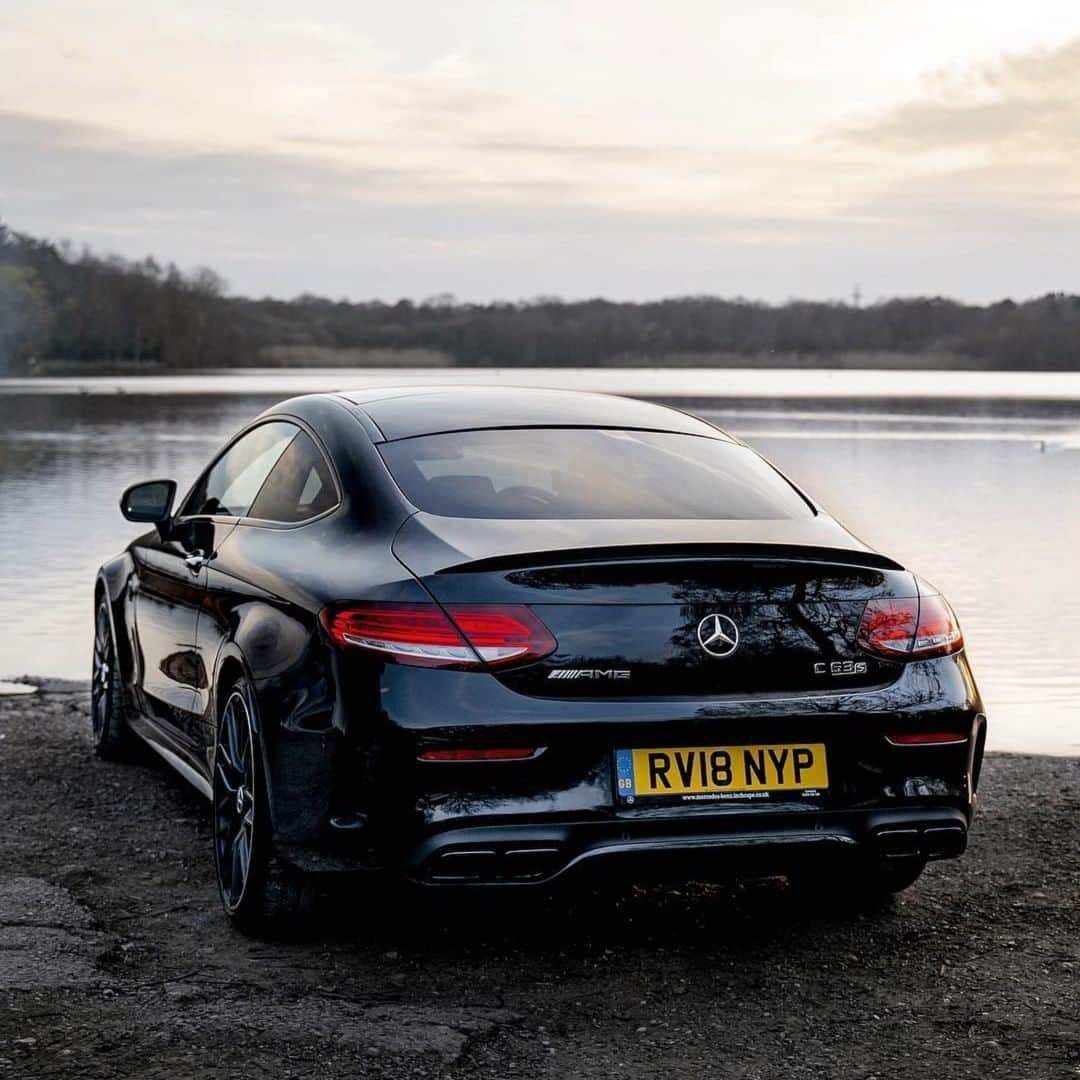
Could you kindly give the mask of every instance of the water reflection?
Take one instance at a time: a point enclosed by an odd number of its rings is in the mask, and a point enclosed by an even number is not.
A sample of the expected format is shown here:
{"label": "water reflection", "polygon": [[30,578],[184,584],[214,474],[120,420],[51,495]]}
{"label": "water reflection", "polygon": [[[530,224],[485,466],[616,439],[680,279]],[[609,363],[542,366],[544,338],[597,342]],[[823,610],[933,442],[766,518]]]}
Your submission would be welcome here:
{"label": "water reflection", "polygon": [[[1056,409],[1051,414],[955,416],[946,418],[921,415],[861,416],[832,407],[828,413],[756,408],[715,413],[720,422],[758,447],[871,544],[893,555],[941,588],[959,613],[980,685],[991,707],[991,746],[1003,749],[1080,753],[1080,571],[1074,549],[1080,533],[1080,422]],[[264,394],[0,396],[0,607],[5,627],[0,676],[33,673],[79,677],[89,665],[92,575],[103,558],[117,551],[140,530],[121,518],[116,503],[125,485],[149,477],[172,476],[183,491],[218,445],[238,426],[282,395],[269,386]]]}
{"label": "water reflection", "polygon": [[[1074,553],[1080,529],[1080,451],[1043,453],[1037,440],[1016,439],[1008,428],[1004,438],[939,439],[930,431],[917,440],[885,438],[850,419],[846,421],[861,438],[785,429],[780,435],[761,433],[750,440],[868,543],[887,552],[938,586],[957,610],[979,685],[991,708],[991,748],[1023,751],[1080,753],[1080,565]],[[1071,432],[1055,431],[1054,441],[1075,440],[1076,423]]]}

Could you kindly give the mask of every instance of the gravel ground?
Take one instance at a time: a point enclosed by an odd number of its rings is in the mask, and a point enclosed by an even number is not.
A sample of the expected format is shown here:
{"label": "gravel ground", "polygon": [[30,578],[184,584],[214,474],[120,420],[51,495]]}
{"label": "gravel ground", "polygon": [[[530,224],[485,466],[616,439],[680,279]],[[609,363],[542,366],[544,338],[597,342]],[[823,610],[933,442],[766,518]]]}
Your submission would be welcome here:
{"label": "gravel ground", "polygon": [[85,691],[58,683],[33,696],[0,698],[0,1077],[236,1077],[609,1077],[615,1075],[747,1078],[1080,1077],[1080,760],[1016,756],[991,756],[984,771],[981,811],[966,857],[932,866],[919,884],[896,902],[872,912],[807,911],[779,880],[728,887],[624,889],[559,901],[466,906],[342,890],[323,901],[315,930],[306,940],[255,942],[234,934],[219,911],[212,879],[207,810],[198,795],[154,759],[114,766],[91,755]]}

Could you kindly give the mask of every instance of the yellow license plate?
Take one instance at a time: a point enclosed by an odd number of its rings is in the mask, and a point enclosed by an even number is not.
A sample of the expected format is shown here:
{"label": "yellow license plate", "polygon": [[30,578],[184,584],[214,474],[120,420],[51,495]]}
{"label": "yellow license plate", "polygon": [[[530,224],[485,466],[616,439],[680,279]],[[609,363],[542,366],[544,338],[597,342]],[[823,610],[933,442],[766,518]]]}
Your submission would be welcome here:
{"label": "yellow license plate", "polygon": [[690,801],[743,797],[782,791],[821,792],[829,786],[825,744],[813,743],[706,747],[620,749],[615,752],[617,795],[620,801],[631,803],[642,797],[668,796]]}

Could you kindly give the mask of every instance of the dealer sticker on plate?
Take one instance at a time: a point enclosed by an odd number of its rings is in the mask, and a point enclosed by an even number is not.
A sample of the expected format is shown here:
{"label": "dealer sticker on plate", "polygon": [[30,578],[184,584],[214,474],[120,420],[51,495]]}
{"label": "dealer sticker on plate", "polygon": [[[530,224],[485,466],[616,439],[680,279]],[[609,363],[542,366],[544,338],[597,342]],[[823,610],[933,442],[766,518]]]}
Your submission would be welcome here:
{"label": "dealer sticker on plate", "polygon": [[668,797],[684,801],[716,801],[731,798],[767,797],[774,792],[799,792],[806,796],[818,795],[829,786],[825,744],[813,743],[712,747],[620,749],[615,752],[617,795],[620,802],[631,804],[642,798]]}

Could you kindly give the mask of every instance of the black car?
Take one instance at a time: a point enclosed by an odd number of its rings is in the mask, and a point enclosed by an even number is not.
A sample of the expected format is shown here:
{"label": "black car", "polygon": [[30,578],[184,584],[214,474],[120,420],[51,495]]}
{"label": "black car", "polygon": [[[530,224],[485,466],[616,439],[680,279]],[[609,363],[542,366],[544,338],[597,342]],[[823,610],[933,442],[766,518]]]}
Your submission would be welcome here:
{"label": "black car", "polygon": [[432,887],[542,887],[586,869],[699,879],[744,869],[824,879],[858,890],[897,891],[915,881],[927,862],[964,851],[985,741],[985,717],[955,616],[944,598],[910,571],[861,543],[751,449],[700,419],[646,402],[566,391],[414,387],[298,397],[267,410],[224,446],[174,513],[175,483],[164,479],[135,485],[122,495],[123,514],[155,526],[100,569],[95,588],[93,736],[99,754],[118,757],[137,734],[212,801],[215,866],[225,911],[244,929],[256,930],[302,906],[311,872],[381,870]]}

